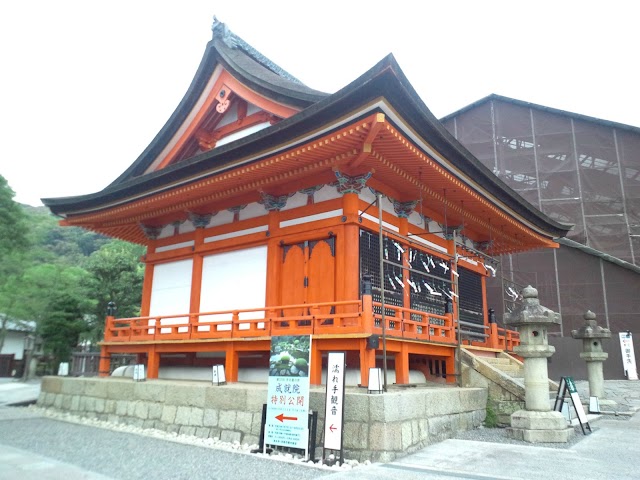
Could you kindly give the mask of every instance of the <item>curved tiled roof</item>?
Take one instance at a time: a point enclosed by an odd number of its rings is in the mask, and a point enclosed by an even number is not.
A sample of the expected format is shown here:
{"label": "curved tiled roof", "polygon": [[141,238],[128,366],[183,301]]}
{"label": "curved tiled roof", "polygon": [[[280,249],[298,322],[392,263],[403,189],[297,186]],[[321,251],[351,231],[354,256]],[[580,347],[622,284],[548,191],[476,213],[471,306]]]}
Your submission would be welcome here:
{"label": "curved tiled roof", "polygon": [[204,90],[215,68],[219,64],[245,84],[264,96],[277,102],[303,109],[327,96],[327,94],[308,87],[262,55],[242,39],[233,33],[223,24],[214,19],[212,40],[208,43],[197,71],[185,95],[172,115],[150,144],[132,165],[108,187],[122,183],[143,174],[178,130],[193,108]]}
{"label": "curved tiled roof", "polygon": [[[452,136],[421,100],[401,70],[394,57],[390,54],[368,71],[335,94],[327,95],[315,93],[295,81],[281,76],[258,58],[229,47],[222,38],[214,36],[206,51],[236,73],[241,71],[245,81],[252,82],[255,88],[269,88],[272,94],[285,93],[290,99],[297,95],[300,101],[304,96],[307,107],[298,113],[270,127],[246,137],[159,170],[142,175],[138,172],[144,171],[144,154],[117,180],[101,192],[75,197],[42,200],[55,214],[70,215],[97,210],[115,202],[124,202],[145,192],[158,191],[193,182],[195,177],[204,174],[217,175],[233,167],[233,162],[240,158],[257,158],[266,151],[273,151],[304,136],[313,135],[321,126],[334,124],[351,115],[371,113],[375,102],[383,99],[404,126],[396,126],[425,141],[459,172],[463,172],[476,186],[471,188],[481,189],[537,227],[555,237],[563,237],[572,226],[559,223],[548,217],[527,202],[489,170]],[[194,83],[201,76],[200,71],[212,67],[206,53]],[[171,124],[171,119],[154,141],[169,133],[163,131]],[[281,85],[275,84],[273,76],[277,76]],[[153,141],[147,151],[154,150]]]}

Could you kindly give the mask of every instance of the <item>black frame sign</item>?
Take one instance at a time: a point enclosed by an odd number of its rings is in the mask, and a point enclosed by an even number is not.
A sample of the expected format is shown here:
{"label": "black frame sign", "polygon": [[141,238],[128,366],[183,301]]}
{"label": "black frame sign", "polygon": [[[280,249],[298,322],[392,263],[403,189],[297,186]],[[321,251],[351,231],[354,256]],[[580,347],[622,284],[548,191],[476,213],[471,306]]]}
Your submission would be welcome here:
{"label": "black frame sign", "polygon": [[343,441],[345,382],[346,352],[328,352],[326,388],[325,421],[323,453],[323,461],[325,456],[324,451],[329,450],[340,451],[340,463],[343,464]]}
{"label": "black frame sign", "polygon": [[584,435],[587,435],[585,428],[592,432],[592,431],[575,385],[573,378],[569,376],[561,377],[561,378],[554,406],[554,411],[561,412],[564,401],[567,392],[568,390],[577,417]]}

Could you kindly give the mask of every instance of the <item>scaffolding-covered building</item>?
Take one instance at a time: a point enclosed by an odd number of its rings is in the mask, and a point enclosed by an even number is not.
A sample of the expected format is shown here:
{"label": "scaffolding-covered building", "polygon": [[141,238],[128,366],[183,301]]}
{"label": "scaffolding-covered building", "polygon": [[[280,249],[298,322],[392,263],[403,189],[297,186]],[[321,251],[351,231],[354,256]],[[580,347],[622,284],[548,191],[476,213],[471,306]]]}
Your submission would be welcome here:
{"label": "scaffolding-covered building", "polygon": [[597,313],[600,324],[611,328],[612,332],[629,331],[640,335],[640,183],[640,128],[551,108],[496,95],[490,95],[441,119],[447,129],[486,166],[530,203],[555,220],[576,225],[566,238],[560,240],[561,248],[504,255],[496,278],[487,284],[489,301],[496,311],[498,319],[518,301],[517,293],[522,285],[535,284],[545,305],[562,314],[562,323],[554,333],[560,336],[570,337],[570,331],[582,325],[584,312],[589,309]]}

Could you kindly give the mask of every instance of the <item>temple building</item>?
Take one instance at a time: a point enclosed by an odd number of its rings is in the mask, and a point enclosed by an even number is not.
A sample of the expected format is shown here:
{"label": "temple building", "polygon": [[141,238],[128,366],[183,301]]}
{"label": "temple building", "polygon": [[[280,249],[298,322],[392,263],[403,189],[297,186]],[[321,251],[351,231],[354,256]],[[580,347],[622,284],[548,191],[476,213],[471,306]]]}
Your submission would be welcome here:
{"label": "temple building", "polygon": [[496,327],[486,297],[487,281],[499,268],[497,256],[559,247],[555,239],[566,236],[572,226],[550,218],[520,196],[454,137],[422,102],[391,54],[338,92],[329,95],[309,88],[216,21],[196,75],[173,115],[137,160],[103,191],[87,195],[42,200],[64,223],[147,246],[140,318],[107,317],[100,370],[108,375],[110,354],[135,353],[147,366],[148,378],[156,378],[163,366],[224,364],[228,381],[239,381],[241,369],[264,368],[266,381],[271,336],[312,335],[312,353],[309,373],[312,384],[321,384],[323,363],[328,351],[347,351],[347,364],[359,372],[358,384],[366,385],[368,370],[387,358],[397,384],[410,383],[410,371],[421,371],[426,378],[454,382],[458,371],[456,350],[462,345],[491,353],[510,349],[519,342],[517,333]]}

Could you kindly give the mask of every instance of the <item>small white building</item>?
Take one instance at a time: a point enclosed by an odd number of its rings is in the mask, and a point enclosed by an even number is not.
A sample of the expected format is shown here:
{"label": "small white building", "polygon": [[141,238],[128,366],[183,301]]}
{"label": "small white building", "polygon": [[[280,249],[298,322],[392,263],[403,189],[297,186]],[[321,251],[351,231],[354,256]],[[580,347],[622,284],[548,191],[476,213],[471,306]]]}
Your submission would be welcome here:
{"label": "small white building", "polygon": [[5,377],[12,376],[15,369],[15,362],[23,360],[25,347],[25,337],[35,332],[36,324],[34,321],[16,321],[8,320],[6,326],[6,334],[0,353],[0,377]]}

